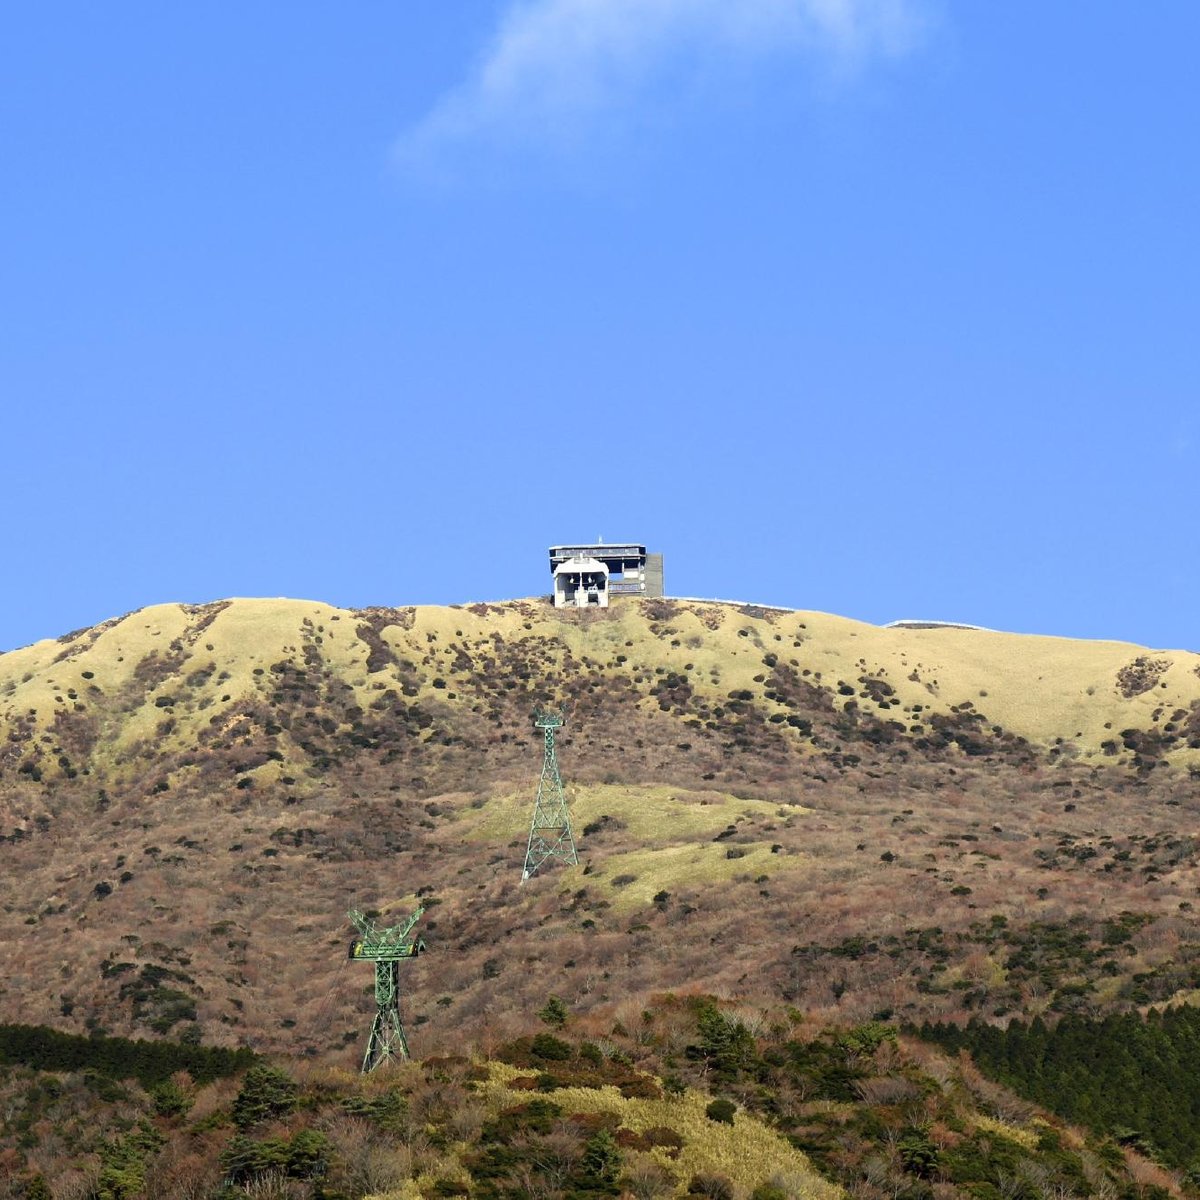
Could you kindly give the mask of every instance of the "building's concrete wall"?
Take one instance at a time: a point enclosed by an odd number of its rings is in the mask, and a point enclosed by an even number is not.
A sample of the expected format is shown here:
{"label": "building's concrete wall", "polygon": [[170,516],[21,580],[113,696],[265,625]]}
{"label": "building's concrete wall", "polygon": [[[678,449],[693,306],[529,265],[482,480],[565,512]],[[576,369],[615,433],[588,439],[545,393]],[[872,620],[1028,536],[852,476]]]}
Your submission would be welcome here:
{"label": "building's concrete wall", "polygon": [[645,563],[645,589],[643,595],[651,598],[664,596],[664,578],[663,555],[658,553],[647,553]]}
{"label": "building's concrete wall", "polygon": [[569,572],[561,570],[555,573],[553,598],[555,607],[609,607],[609,586],[607,574],[600,572]]}

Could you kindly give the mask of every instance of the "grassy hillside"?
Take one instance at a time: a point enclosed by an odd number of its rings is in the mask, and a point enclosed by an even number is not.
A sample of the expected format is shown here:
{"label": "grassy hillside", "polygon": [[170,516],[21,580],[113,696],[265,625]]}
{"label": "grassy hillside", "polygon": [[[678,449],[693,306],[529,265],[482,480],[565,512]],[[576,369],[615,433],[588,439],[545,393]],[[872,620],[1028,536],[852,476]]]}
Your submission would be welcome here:
{"label": "grassy hillside", "polygon": [[[489,748],[526,737],[525,708],[535,699],[557,695],[578,709],[578,740],[598,760],[606,746],[626,754],[636,747],[621,735],[646,727],[693,739],[688,754],[697,773],[735,770],[730,749],[798,759],[827,757],[833,738],[861,754],[862,745],[927,752],[954,741],[968,751],[1019,754],[1026,743],[1055,758],[1136,766],[1200,763],[1200,655],[1149,651],[1122,643],[1086,642],[958,629],[883,629],[827,615],[672,601],[626,601],[604,612],[556,612],[545,602],[350,612],[299,600],[236,600],[201,606],[163,605],[0,657],[0,715],[8,730],[5,770],[49,779],[80,771],[112,781],[132,778],[150,751],[169,766],[165,782],[186,782],[197,746],[216,751],[247,743],[274,755],[242,772],[257,783],[277,782],[290,766],[320,767],[334,733],[358,750],[389,748],[393,757],[413,758],[412,742]],[[812,730],[786,719],[808,708],[820,714]],[[675,742],[638,757],[671,760]]]}
{"label": "grassy hillside", "polygon": [[[171,1034],[353,1063],[369,1018],[369,971],[345,961],[350,905],[389,915],[424,901],[430,953],[404,970],[414,1045],[425,1054],[513,1035],[552,986],[585,1012],[696,984],[748,1002],[788,1001],[833,1021],[1099,1011],[1189,994],[1200,985],[1193,907],[1199,886],[1195,832],[1200,751],[1200,659],[1195,654],[956,629],[885,630],[831,616],[692,602],[628,601],[603,612],[555,612],[546,602],[352,611],[299,601],[236,600],[198,607],[162,606],[0,656],[0,861],[10,888],[0,911],[0,1019],[126,1034]],[[518,884],[541,749],[529,713],[541,702],[565,703],[570,717],[559,755],[572,797],[582,862]]]}

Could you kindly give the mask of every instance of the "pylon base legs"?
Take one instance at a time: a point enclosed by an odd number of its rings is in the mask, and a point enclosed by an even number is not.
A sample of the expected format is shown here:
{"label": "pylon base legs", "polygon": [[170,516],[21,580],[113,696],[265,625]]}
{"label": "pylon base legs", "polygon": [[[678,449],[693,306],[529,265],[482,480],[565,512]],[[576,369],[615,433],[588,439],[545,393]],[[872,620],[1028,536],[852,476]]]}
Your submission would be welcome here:
{"label": "pylon base legs", "polygon": [[561,861],[564,866],[578,865],[578,858],[571,831],[569,825],[557,831],[552,829],[536,832],[531,836],[522,873],[522,882],[528,881],[548,859],[555,858]]}
{"label": "pylon base legs", "polygon": [[393,1007],[378,1011],[373,1023],[362,1065],[362,1073],[368,1073],[388,1063],[404,1061],[410,1057],[409,1050],[398,1009]]}

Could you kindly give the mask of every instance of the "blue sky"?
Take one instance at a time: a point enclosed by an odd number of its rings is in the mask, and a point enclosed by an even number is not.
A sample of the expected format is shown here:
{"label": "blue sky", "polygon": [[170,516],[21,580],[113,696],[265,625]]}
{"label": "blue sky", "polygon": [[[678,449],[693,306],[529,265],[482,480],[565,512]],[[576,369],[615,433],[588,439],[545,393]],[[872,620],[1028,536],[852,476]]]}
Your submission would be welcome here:
{"label": "blue sky", "polygon": [[68,2],[11,9],[0,37],[0,184],[4,245],[0,284],[0,372],[6,511],[0,647],[10,648],[156,602],[283,594],[348,605],[464,602],[548,591],[545,547],[554,541],[638,539],[665,553],[668,591],[822,609],[872,621],[937,616],[1007,629],[1198,648],[1196,500],[1200,171],[1197,5],[843,0],[414,0],[391,4],[167,5],[134,0],[117,7]]}

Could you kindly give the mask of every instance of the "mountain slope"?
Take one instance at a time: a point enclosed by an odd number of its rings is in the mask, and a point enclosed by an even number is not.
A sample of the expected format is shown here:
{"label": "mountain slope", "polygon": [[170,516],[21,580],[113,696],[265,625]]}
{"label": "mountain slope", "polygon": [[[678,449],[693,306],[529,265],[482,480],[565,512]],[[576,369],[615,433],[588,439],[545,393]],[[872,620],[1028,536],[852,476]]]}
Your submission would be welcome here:
{"label": "mountain slope", "polygon": [[[404,974],[417,1041],[427,1048],[509,1027],[556,989],[584,1008],[616,1005],[647,990],[701,983],[735,996],[784,999],[854,1021],[884,1011],[917,1017],[1130,1004],[1200,988],[1191,905],[1197,890],[1195,773],[1200,773],[1200,656],[959,629],[883,629],[826,615],[693,602],[628,601],[603,612],[556,612],[544,600],[445,608],[342,610],[304,601],[234,600],[199,607],[163,605],[0,657],[0,863],[11,886],[0,916],[0,1019],[134,1032],[192,1030],[208,1039],[352,1057],[369,1013],[363,971],[344,962],[350,904],[393,914],[424,900],[430,953]],[[529,713],[546,701],[569,709],[560,754],[580,838],[581,865],[517,883],[541,751]]]}
{"label": "mountain slope", "polygon": [[[525,722],[509,727],[514,707],[554,693],[575,703],[585,747],[612,743],[614,707],[626,722],[668,713],[695,730],[695,752],[710,769],[726,766],[729,727],[751,742],[736,747],[786,757],[808,757],[825,747],[794,727],[756,728],[807,709],[844,742],[904,743],[925,753],[964,729],[990,750],[1004,749],[1004,739],[1023,739],[1062,757],[1130,761],[1138,748],[1148,758],[1182,764],[1200,757],[1200,655],[1151,652],[1124,643],[1075,641],[950,628],[885,629],[822,614],[670,601],[627,601],[604,612],[557,612],[544,602],[350,612],[302,601],[240,600],[201,606],[160,605],[64,638],[0,656],[0,715],[10,731],[4,769],[57,775],[86,764],[92,773],[118,778],[149,741],[159,757],[219,742],[248,720],[284,761],[312,765],[328,748],[320,733],[384,740],[394,756],[414,757],[406,740],[487,746],[496,727],[520,740]],[[294,719],[280,732],[253,720],[269,711],[300,717],[317,703],[334,730]],[[1134,730],[1127,747],[1119,731]]]}

